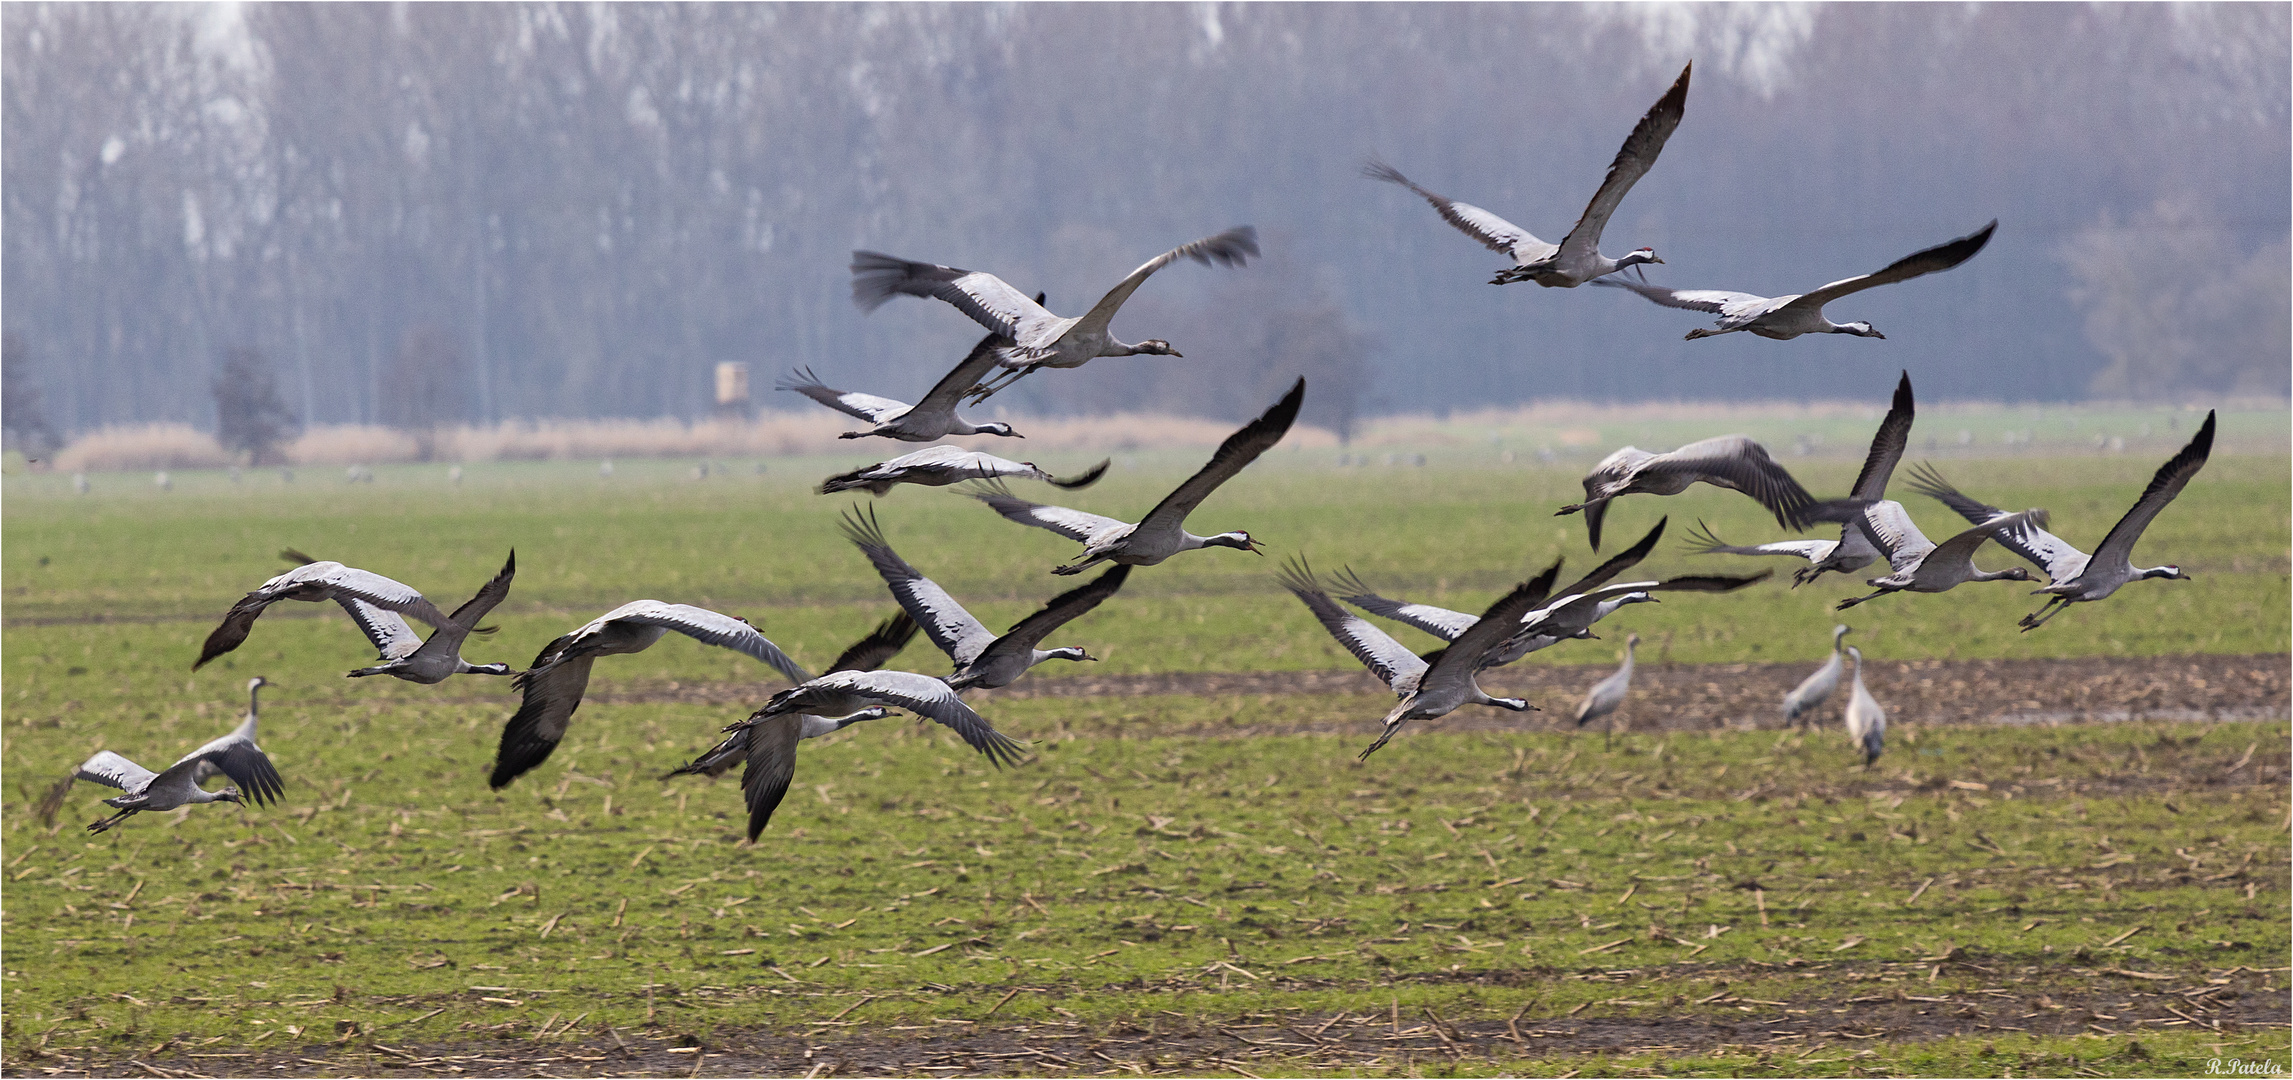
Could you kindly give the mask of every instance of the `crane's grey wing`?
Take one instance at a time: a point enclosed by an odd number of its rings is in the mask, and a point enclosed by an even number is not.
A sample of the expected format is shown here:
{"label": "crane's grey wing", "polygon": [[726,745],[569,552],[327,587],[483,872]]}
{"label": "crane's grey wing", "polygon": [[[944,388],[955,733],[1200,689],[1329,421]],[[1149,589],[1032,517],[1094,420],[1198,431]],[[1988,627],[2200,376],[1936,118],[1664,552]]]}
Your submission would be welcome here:
{"label": "crane's grey wing", "polygon": [[281,549],[278,554],[281,559],[299,565],[306,565],[317,562],[322,561],[291,547]]}
{"label": "crane's grey wing", "polygon": [[219,773],[238,786],[242,793],[260,805],[267,805],[283,794],[283,782],[269,758],[258,746],[253,736],[253,723],[251,719],[232,732],[216,739],[187,754],[170,767],[169,773],[183,768],[191,771],[195,783]]}
{"label": "crane's grey wing", "polygon": [[653,602],[637,610],[620,615],[615,621],[666,628],[713,646],[731,649],[771,666],[793,682],[803,682],[811,676],[746,620],[691,605]]}
{"label": "crane's grey wing", "polygon": [[235,649],[244,642],[256,620],[275,598],[261,590],[248,594],[230,608],[222,621],[203,642],[200,656],[195,661],[192,670],[197,670],[215,658]]}
{"label": "crane's grey wing", "polygon": [[820,383],[809,367],[792,372],[777,381],[776,390],[797,392],[827,407],[873,424],[880,423],[889,416],[906,411],[909,407],[906,403],[869,394],[838,390]]}
{"label": "crane's grey wing", "polygon": [[784,798],[794,776],[801,721],[800,714],[789,713],[769,716],[752,722],[747,726],[746,765],[742,779],[742,789],[749,813],[748,838],[752,843],[757,839]]}
{"label": "crane's grey wing", "polygon": [[1697,554],[1721,553],[1753,556],[1770,555],[1784,555],[1798,557],[1814,563],[1828,557],[1836,548],[1839,542],[1819,540],[1785,541],[1746,546],[1730,545],[1716,537],[1700,519],[1697,532],[1689,534],[1690,553]]}
{"label": "crane's grey wing", "polygon": [[1816,501],[1762,446],[1745,436],[1733,435],[1699,441],[1655,457],[1641,465],[1638,476],[1673,476],[1710,483],[1746,493],[1772,512],[1780,524],[1794,528],[1804,527]]}
{"label": "crane's grey wing", "polygon": [[1432,205],[1443,219],[1494,252],[1513,258],[1520,265],[1550,255],[1557,247],[1539,239],[1524,229],[1482,208],[1453,200],[1418,186],[1385,162],[1373,158],[1362,167],[1364,177],[1400,185],[1415,193]]}
{"label": "crane's grey wing", "polygon": [[477,624],[505,598],[515,574],[514,548],[501,570],[472,597],[452,613],[453,628],[441,628],[424,641],[418,651],[427,651],[433,655],[444,654],[449,656],[457,654],[469,632],[477,629]]}
{"label": "crane's grey wing", "polygon": [[933,386],[918,403],[917,408],[923,410],[952,409],[991,371],[1010,354],[1014,344],[1012,339],[998,332],[991,332],[980,340],[968,354]]}
{"label": "crane's grey wing", "polygon": [[1091,581],[1054,597],[1039,609],[1022,619],[982,651],[982,655],[1009,650],[1031,650],[1051,632],[1097,607],[1121,588],[1132,567],[1118,564]]}
{"label": "crane's grey wing", "polygon": [[412,654],[422,646],[422,638],[401,616],[344,594],[335,598],[378,651],[378,658],[385,661],[401,659]]}
{"label": "crane's grey wing", "polygon": [[986,720],[966,705],[944,681],[914,673],[882,670],[869,672],[835,672],[782,692],[769,701],[760,714],[810,712],[818,703],[844,701],[854,696],[910,711],[945,725],[998,766],[1019,761],[1024,749],[997,731]]}
{"label": "crane's grey wing", "polygon": [[[564,737],[571,718],[581,701],[596,656],[581,655],[544,666],[539,658],[534,667],[513,677],[513,686],[522,692],[521,706],[505,726],[489,784],[497,790],[547,759]],[[552,650],[546,648],[542,656],[548,656]]]}
{"label": "crane's grey wing", "polygon": [[1159,255],[1135,269],[1108,292],[1082,317],[1077,326],[1081,328],[1103,330],[1132,293],[1153,273],[1179,258],[1191,258],[1206,265],[1243,266],[1249,257],[1260,255],[1254,226],[1239,226],[1215,235],[1190,242]]}
{"label": "crane's grey wing", "polygon": [[1282,439],[1297,418],[1305,388],[1305,379],[1301,376],[1289,391],[1262,415],[1228,437],[1219,447],[1205,466],[1162,500],[1140,522],[1140,529],[1179,528],[1195,508],[1214,491]]}
{"label": "crane's grey wing", "polygon": [[469,600],[455,610],[450,617],[454,623],[465,628],[475,628],[478,622],[505,598],[515,575],[515,554],[513,549],[501,569]]}
{"label": "crane's grey wing", "polygon": [[1913,569],[1926,559],[1936,547],[1917,527],[1901,504],[1892,500],[1883,500],[1868,507],[1854,523],[1897,573]]}
{"label": "crane's grey wing", "polygon": [[1607,287],[1627,289],[1661,306],[1705,312],[1729,318],[1739,317],[1757,310],[1770,302],[1771,298],[1746,293],[1720,290],[1678,290],[1610,276],[1594,279],[1593,284]]}
{"label": "crane's grey wing", "polygon": [[1914,491],[1938,500],[1972,524],[1982,524],[2005,513],[2002,509],[1979,501],[1958,490],[1929,463],[1922,462],[1912,467],[1908,484]]}
{"label": "crane's grey wing", "polygon": [[1087,542],[1093,535],[1129,524],[1119,520],[1062,507],[1035,503],[1014,496],[999,482],[991,481],[982,485],[981,489],[966,492],[1010,520],[1054,532],[1078,542]]}
{"label": "crane's grey wing", "polygon": [[1395,693],[1404,695],[1415,689],[1427,668],[1426,662],[1378,628],[1346,610],[1329,597],[1304,560],[1295,557],[1285,563],[1278,575],[1283,585],[1299,598],[1332,636]]}
{"label": "crane's grey wing", "polygon": [[903,560],[883,537],[871,506],[864,514],[856,507],[845,513],[842,529],[847,538],[867,557],[899,604],[932,641],[960,667],[971,662],[997,638],[938,585]]}
{"label": "crane's grey wing", "polygon": [[723,739],[688,762],[663,775],[662,780],[679,775],[696,775],[719,776],[746,758],[752,725],[745,722],[731,726]]}
{"label": "crane's grey wing", "polygon": [[1656,547],[1668,524],[1668,515],[1660,520],[1642,539],[1629,548],[1612,557],[1573,584],[1559,590],[1559,595],[1581,593],[1598,588],[1645,559]]}
{"label": "crane's grey wing", "polygon": [[1667,140],[1681,122],[1692,71],[1692,63],[1685,67],[1673,86],[1639,120],[1614,159],[1603,182],[1568,235],[1559,243],[1561,254],[1595,256],[1604,227],[1631,187],[1652,167]]}
{"label": "crane's grey wing", "polygon": [[1773,570],[1766,570],[1754,575],[1686,575],[1663,579],[1650,588],[1659,590],[1689,592],[1730,592],[1768,579],[1773,576]]}
{"label": "crane's grey wing", "polygon": [[1111,465],[1111,459],[1106,459],[1075,476],[1066,478],[1052,477],[1047,478],[1046,482],[1063,490],[1077,490],[1091,486],[1103,477]]}
{"label": "crane's grey wing", "polygon": [[880,623],[871,633],[856,642],[836,658],[826,671],[830,673],[849,670],[860,671],[875,670],[906,647],[918,630],[918,624],[903,610]]}
{"label": "crane's grey wing", "polygon": [[1948,565],[1960,559],[1970,558],[1982,544],[2026,524],[2043,528],[2047,521],[2047,512],[2041,509],[2033,509],[1997,518],[1990,522],[1962,531],[1943,542],[1927,557],[1943,560],[1943,565]]}
{"label": "crane's grey wing", "polygon": [[2136,503],[2098,545],[2094,557],[2106,566],[2129,564],[2132,549],[2148,525],[2164,507],[2174,499],[2209,459],[2215,432],[2215,414],[2210,409],[2207,418],[2189,444],[2161,466]]}
{"label": "crane's grey wing", "polygon": [[1476,622],[1445,649],[1425,657],[1430,667],[1419,685],[1470,677],[1486,666],[1484,661],[1518,630],[1523,619],[1547,597],[1562,564],[1557,561],[1532,578],[1522,582],[1490,605]]}
{"label": "crane's grey wing", "polygon": [[[1995,542],[2044,570],[2052,581],[2064,581],[2077,576],[2090,561],[2088,555],[2059,537],[2041,528],[2026,524],[2019,528],[2001,531],[1994,535]],[[1973,499],[1951,485],[1931,464],[1921,463],[1913,467],[1909,484],[1913,490],[1941,501],[1972,524],[1981,525],[2008,515],[2001,509]]]}
{"label": "crane's grey wing", "polygon": [[1996,219],[1977,232],[1906,256],[1876,272],[1833,282],[1795,298],[1788,306],[1805,309],[1819,309],[1831,301],[1852,293],[1952,268],[1964,262],[1982,249],[1996,229]]}
{"label": "crane's grey wing", "polygon": [[872,311],[897,294],[939,299],[951,304],[988,329],[1012,340],[1026,342],[1029,331],[1057,318],[1020,291],[992,274],[899,259],[882,253],[855,250],[850,264],[854,302],[864,311]]}
{"label": "crane's grey wing", "polygon": [[1873,438],[1864,464],[1851,490],[1854,499],[1882,500],[1893,472],[1902,457],[1916,415],[1911,385],[1905,369],[1894,393],[1891,407]]}
{"label": "crane's grey wing", "polygon": [[1390,599],[1375,593],[1347,566],[1337,579],[1343,600],[1372,614],[1400,622],[1448,641],[1453,641],[1476,621],[1475,615],[1434,606]]}
{"label": "crane's grey wing", "polygon": [[132,792],[140,790],[158,775],[114,752],[106,750],[97,752],[78,767],[73,774],[76,779],[87,780]]}
{"label": "crane's grey wing", "polygon": [[335,595],[350,595],[379,607],[406,615],[435,627],[443,625],[448,618],[417,591],[402,583],[372,572],[336,563],[319,562],[300,567],[273,581],[292,581],[323,584]]}

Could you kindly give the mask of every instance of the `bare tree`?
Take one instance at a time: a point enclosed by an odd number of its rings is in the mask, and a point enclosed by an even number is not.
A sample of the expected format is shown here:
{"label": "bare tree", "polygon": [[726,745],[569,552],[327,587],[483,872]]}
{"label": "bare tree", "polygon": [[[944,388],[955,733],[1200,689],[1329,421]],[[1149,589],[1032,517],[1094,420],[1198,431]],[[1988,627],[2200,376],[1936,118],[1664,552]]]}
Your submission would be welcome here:
{"label": "bare tree", "polygon": [[0,334],[0,428],[4,430],[9,445],[23,453],[31,461],[42,460],[62,443],[47,418],[40,386],[34,381],[27,347],[19,334],[8,331]]}
{"label": "bare tree", "polygon": [[2288,245],[2283,239],[2243,256],[2229,230],[2210,223],[2185,200],[2166,199],[2121,224],[2107,220],[2073,234],[2059,252],[2075,281],[2069,297],[2084,309],[2086,337],[2111,362],[2093,377],[2090,390],[2098,396],[2132,400],[2191,393],[2287,394],[2289,387],[2288,352],[2293,349],[2293,322],[2287,297],[2293,294]]}
{"label": "bare tree", "polygon": [[1143,410],[1240,420],[1253,416],[1302,375],[1310,384],[1300,418],[1349,439],[1373,392],[1378,336],[1355,320],[1328,284],[1329,268],[1305,266],[1287,236],[1275,231],[1266,238],[1267,257],[1214,279],[1189,282],[1175,275],[1163,293],[1135,296],[1118,319],[1172,341],[1183,354],[1181,358],[1135,357],[1101,359],[1074,372],[1044,372],[1016,385],[1035,395],[1026,402],[1034,407],[1064,412],[1100,413]]}
{"label": "bare tree", "polygon": [[408,329],[381,382],[379,415],[383,423],[409,433],[417,440],[419,458],[427,462],[435,456],[439,428],[466,418],[467,398],[461,354],[452,337],[436,325],[424,324]]}
{"label": "bare tree", "polygon": [[247,454],[250,466],[283,463],[281,445],[299,431],[300,424],[282,398],[272,371],[260,352],[248,346],[228,350],[222,368],[211,384],[217,411],[217,440],[227,452]]}

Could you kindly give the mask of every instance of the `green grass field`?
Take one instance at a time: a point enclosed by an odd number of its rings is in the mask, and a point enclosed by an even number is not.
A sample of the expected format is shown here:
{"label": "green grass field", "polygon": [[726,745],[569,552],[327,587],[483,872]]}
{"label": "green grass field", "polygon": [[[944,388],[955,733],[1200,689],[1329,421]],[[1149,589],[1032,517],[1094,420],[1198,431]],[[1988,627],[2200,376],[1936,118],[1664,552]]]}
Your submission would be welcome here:
{"label": "green grass field", "polygon": [[[1366,694],[998,700],[989,717],[1036,753],[998,773],[937,728],[884,720],[806,744],[796,787],[758,847],[745,846],[735,781],[658,782],[744,708],[591,701],[552,760],[499,794],[483,783],[513,692],[473,676],[437,688],[339,678],[370,654],[339,611],[283,604],[229,658],[191,674],[197,644],[231,600],[277,571],[281,545],[375,569],[457,602],[517,547],[520,578],[472,659],[523,663],[549,638],[639,595],[739,612],[815,667],[893,608],[833,521],[851,500],[807,492],[849,459],[814,458],[690,476],[691,463],[532,464],[377,469],[378,481],[178,474],[165,494],[138,477],[103,477],[86,497],[52,475],[6,478],[4,656],[5,1058],[9,1069],[290,1068],[298,1055],[353,1073],[486,1047],[561,1071],[717,1067],[806,1072],[838,1054],[860,1064],[939,1034],[1052,1055],[970,1060],[969,1072],[1397,1073],[2196,1074],[2208,1058],[2285,1059],[2288,723],[2136,723],[2008,728],[1901,725],[1879,769],[1851,771],[1832,733],[1707,732],[1601,741],[1534,730],[1406,734],[1365,765],[1353,759],[1378,710]],[[2178,562],[2196,581],[2140,583],[2023,636],[2011,624],[2038,603],[2011,583],[1875,602],[1850,613],[1866,652],[1893,660],[2288,652],[2288,458],[2221,453],[2149,532],[2136,561]],[[1432,445],[1427,466],[1336,466],[1333,454],[1279,450],[1205,504],[1194,525],[1235,528],[1408,597],[1472,609],[1557,555],[1590,569],[1580,520],[1555,517],[1583,464],[1506,463]],[[1030,675],[1340,669],[1352,664],[1271,578],[1278,560],[1212,550],[1139,571],[1123,594],[1057,636],[1107,658]],[[27,811],[42,788],[98,747],[161,763],[234,724],[249,674],[267,675],[263,741],[290,783],[284,806],[143,815],[98,838],[79,832],[104,792],[83,783],[52,827]],[[893,543],[993,625],[1070,584],[1045,573],[1074,547],[944,491],[903,489],[875,504]],[[1815,659],[1847,582],[1645,604],[1618,617],[1679,664]],[[2045,505],[2073,543],[2099,539],[2164,455],[1944,460],[1959,485],[2002,506]],[[1673,499],[1628,498],[1609,515],[1609,552],[1671,514],[1669,539],[1635,576],[1790,565],[1678,553],[1695,518],[1744,543],[1778,534],[1742,496],[1701,488]],[[757,664],[679,639],[599,663],[590,693],[682,682],[776,686]],[[1059,501],[1111,514],[1143,511],[1202,454],[1124,454],[1107,482]],[[1357,734],[1173,737],[1242,714],[1276,729],[1347,719]],[[1856,462],[1822,455],[1792,466],[1817,491],[1845,488]],[[1608,662],[1614,641],[1552,649],[1529,662]],[[1155,1052],[1225,1031],[1254,1032],[1221,1050]],[[921,640],[898,665],[944,671]],[[1589,1048],[1586,1025],[1638,1033]],[[1912,512],[1941,533],[1943,509],[1922,499]]]}

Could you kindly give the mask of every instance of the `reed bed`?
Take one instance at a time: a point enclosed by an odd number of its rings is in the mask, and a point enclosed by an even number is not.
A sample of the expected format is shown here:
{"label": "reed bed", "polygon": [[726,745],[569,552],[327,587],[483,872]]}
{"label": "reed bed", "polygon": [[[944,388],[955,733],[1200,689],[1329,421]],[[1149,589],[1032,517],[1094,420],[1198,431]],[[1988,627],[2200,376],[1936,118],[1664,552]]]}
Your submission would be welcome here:
{"label": "reed bed", "polygon": [[[322,425],[312,427],[282,448],[285,465],[374,465],[422,461],[463,462],[709,457],[782,457],[851,449],[836,436],[866,425],[834,414],[773,412],[751,421],[713,420],[690,423],[673,419],[516,420],[483,426],[463,425],[434,432],[427,440],[412,432],[375,425]],[[1125,414],[1099,417],[1017,418],[1012,421],[1027,440],[1003,445],[1042,450],[1123,451],[1215,446],[1234,430],[1231,422],[1156,414]],[[83,435],[53,457],[56,469],[68,472],[219,468],[239,463],[208,434],[181,423],[106,427]],[[1301,425],[1289,438],[1310,449],[1338,445],[1333,432]],[[991,451],[1000,440],[973,440]]]}

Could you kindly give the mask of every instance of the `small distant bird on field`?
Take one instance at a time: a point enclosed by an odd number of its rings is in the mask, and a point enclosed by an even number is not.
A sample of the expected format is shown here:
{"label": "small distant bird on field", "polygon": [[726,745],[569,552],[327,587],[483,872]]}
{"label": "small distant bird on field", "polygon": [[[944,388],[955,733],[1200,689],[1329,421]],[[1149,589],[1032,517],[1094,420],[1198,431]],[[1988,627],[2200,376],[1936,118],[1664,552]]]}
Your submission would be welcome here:
{"label": "small distant bird on field", "polygon": [[1077,476],[1061,479],[1028,462],[1015,462],[981,452],[946,446],[933,446],[863,468],[827,478],[818,489],[822,495],[863,489],[880,498],[897,485],[946,486],[968,480],[1020,478],[1042,480],[1060,489],[1073,490],[1088,487],[1104,476],[1112,461],[1106,459]]}
{"label": "small distant bird on field", "polygon": [[[1841,536],[1837,541],[1811,540],[1773,542],[1750,546],[1734,546],[1721,541],[1699,520],[1700,535],[1691,534],[1692,551],[1699,554],[1786,555],[1802,558],[1812,564],[1794,572],[1794,587],[1816,580],[1825,572],[1854,572],[1879,559],[1879,552],[1852,519],[1841,524]],[[1915,416],[1915,402],[1906,370],[1901,376],[1890,408],[1873,438],[1865,462],[1850,493],[1850,500],[1882,501],[1893,472],[1902,457]]]}
{"label": "small distant bird on field", "polygon": [[1842,600],[1836,607],[1840,611],[1898,590],[1937,594],[1969,581],[2030,580],[2028,572],[2018,566],[1997,572],[1982,572],[1971,560],[1980,545],[2012,529],[2033,525],[2043,528],[2047,520],[2046,510],[2034,509],[1998,517],[1954,536],[1937,546],[1926,538],[1918,529],[1900,503],[1888,499],[1868,507],[1856,523],[1887,558],[1894,572],[1866,581],[1879,591],[1865,596]]}
{"label": "small distant bird on field", "polygon": [[797,392],[827,406],[875,425],[868,431],[844,432],[839,438],[851,439],[880,436],[908,442],[928,442],[945,437],[983,434],[1022,438],[1010,425],[1001,421],[977,424],[959,418],[956,411],[963,398],[993,369],[1013,340],[999,332],[992,332],[981,339],[960,363],[940,379],[915,405],[864,393],[837,390],[821,384],[808,368],[781,379],[776,389]]}
{"label": "small distant bird on field", "polygon": [[238,647],[246,639],[255,621],[270,604],[283,600],[311,602],[337,601],[357,620],[362,615],[352,602],[360,602],[380,610],[409,616],[442,629],[452,621],[416,590],[390,578],[330,561],[313,561],[273,578],[246,595],[227,612],[222,623],[207,637],[193,670]]}
{"label": "small distant bird on field", "polygon": [[1847,652],[1853,661],[1851,696],[1845,712],[1846,732],[1864,757],[1864,765],[1867,770],[1884,751],[1885,712],[1867,689],[1861,675],[1862,654],[1856,647],[1848,647]]}
{"label": "small distant bird on field", "polygon": [[[124,794],[103,801],[121,812],[88,825],[89,833],[105,832],[141,811],[166,811],[189,805],[222,801],[243,804],[249,796],[264,806],[278,798],[284,785],[270,760],[257,745],[258,692],[268,681],[260,676],[248,681],[249,709],[241,725],[233,731],[194,750],[157,774],[110,750],[97,752],[49,792],[39,808],[43,822],[51,820],[74,780],[87,780],[124,790]],[[200,787],[204,781],[222,776],[236,784],[211,792]]]}
{"label": "small distant bird on field", "polygon": [[1636,264],[1663,262],[1651,248],[1640,248],[1614,260],[1598,253],[1602,231],[1628,191],[1654,164],[1666,141],[1681,122],[1693,64],[1685,67],[1674,84],[1638,122],[1610,166],[1602,184],[1569,234],[1557,245],[1540,240],[1526,230],[1476,206],[1452,200],[1419,187],[1389,165],[1374,159],[1362,168],[1366,177],[1400,185],[1423,197],[1449,223],[1492,250],[1513,260],[1514,265],[1499,271],[1490,284],[1532,281],[1547,287],[1573,287]]}
{"label": "small distant bird on field", "polygon": [[1476,676],[1486,668],[1489,655],[1504,644],[1507,634],[1549,590],[1560,566],[1557,562],[1497,600],[1447,647],[1419,657],[1331,599],[1302,557],[1286,563],[1279,576],[1284,586],[1300,599],[1332,635],[1401,699],[1383,719],[1380,736],[1358,756],[1364,760],[1381,748],[1410,720],[1440,718],[1469,703],[1532,712],[1537,708],[1523,699],[1491,697],[1478,686]]}
{"label": "small distant bird on field", "polygon": [[1245,530],[1204,537],[1185,531],[1183,522],[1206,497],[1281,440],[1297,417],[1306,384],[1301,377],[1276,404],[1222,442],[1207,464],[1164,499],[1136,524],[1067,508],[1034,503],[1013,496],[999,484],[991,482],[984,490],[971,493],[1007,519],[1054,532],[1085,544],[1083,554],[1052,572],[1063,575],[1077,574],[1104,560],[1127,565],[1154,565],[1179,552],[1214,546],[1259,551],[1259,546]]}
{"label": "small distant bird on field", "polygon": [[1092,581],[1056,597],[999,636],[990,631],[939,586],[901,558],[886,542],[871,510],[865,517],[848,511],[844,527],[845,534],[871,562],[904,610],[953,661],[957,669],[943,680],[957,690],[1006,686],[1036,665],[1048,660],[1095,661],[1082,647],[1069,646],[1045,650],[1038,647],[1044,637],[1094,609],[1120,589],[1132,568],[1118,564]]}
{"label": "small distant bird on field", "polygon": [[[2215,431],[2215,414],[2211,411],[2190,443],[2160,467],[2136,503],[2108,533],[2091,557],[2037,525],[2028,524],[1996,534],[1997,543],[2047,571],[2051,582],[2033,593],[2051,595],[2045,607],[2018,622],[2024,632],[2034,629],[2073,603],[2103,600],[2129,581],[2151,579],[2191,580],[2176,564],[2138,569],[2130,561],[2131,551],[2148,525],[2208,461]],[[2008,516],[1998,509],[1963,495],[1929,465],[1914,473],[1913,489],[1942,501],[1970,521],[1980,526]]]}
{"label": "small distant bird on field", "polygon": [[512,685],[522,692],[521,706],[505,726],[489,784],[497,790],[547,759],[563,739],[572,716],[582,699],[596,657],[644,651],[673,630],[708,645],[732,649],[772,667],[794,682],[803,682],[810,675],[746,620],[698,607],[646,599],[627,603],[546,645],[527,670],[515,676]]}
{"label": "small distant bird on field", "polygon": [[1692,329],[1685,337],[1687,341],[1745,330],[1770,339],[1785,340],[1810,333],[1834,333],[1885,339],[1869,322],[1832,323],[1822,314],[1825,304],[1858,291],[1956,267],[1985,246],[1998,224],[1995,219],[1978,232],[1904,257],[1874,273],[1836,281],[1806,294],[1766,297],[1720,290],[1677,290],[1623,279],[1603,280],[1597,284],[1629,289],[1662,306],[1707,312],[1721,316],[1714,327]]}
{"label": "small distant bird on field", "polygon": [[[1581,729],[1591,722],[1610,716],[1622,705],[1628,696],[1634,668],[1635,650],[1640,638],[1637,633],[1627,633],[1623,661],[1617,671],[1599,681],[1590,688],[1574,713],[1576,726]],[[1603,745],[1612,745],[1614,732],[1613,721]]]}
{"label": "small distant bird on field", "polygon": [[1113,338],[1108,325],[1129,297],[1153,273],[1179,258],[1189,258],[1206,265],[1241,266],[1259,253],[1254,227],[1242,226],[1176,247],[1135,268],[1082,317],[1058,317],[1013,287],[993,274],[905,260],[873,251],[854,251],[851,265],[854,303],[870,313],[896,295],[942,299],[1009,342],[993,361],[1004,369],[994,381],[974,388],[973,401],[980,401],[1039,367],[1075,368],[1099,356],[1152,355],[1183,356],[1160,338],[1129,345]]}
{"label": "small distant bird on field", "polygon": [[1802,717],[1811,713],[1837,688],[1843,668],[1841,642],[1851,630],[1847,625],[1835,625],[1832,635],[1832,651],[1820,667],[1784,696],[1781,712],[1788,723],[1798,726]]}
{"label": "small distant bird on field", "polygon": [[377,649],[383,663],[351,671],[349,677],[386,675],[421,684],[435,684],[455,674],[510,675],[513,670],[504,662],[473,665],[460,656],[460,648],[479,621],[505,598],[515,574],[515,554],[513,549],[501,570],[424,641],[420,641],[402,617],[357,599],[345,599],[343,605]]}

